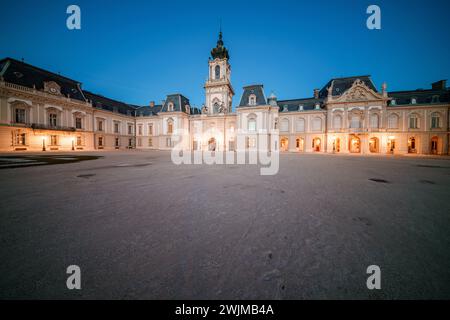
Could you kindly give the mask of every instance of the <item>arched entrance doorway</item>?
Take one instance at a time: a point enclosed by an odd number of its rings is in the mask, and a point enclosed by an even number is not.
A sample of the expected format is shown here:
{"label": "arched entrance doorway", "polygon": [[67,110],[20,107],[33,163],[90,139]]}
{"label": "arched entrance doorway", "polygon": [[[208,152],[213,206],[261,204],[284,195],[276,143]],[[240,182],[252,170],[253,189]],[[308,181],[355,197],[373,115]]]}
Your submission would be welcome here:
{"label": "arched entrance doorway", "polygon": [[375,137],[372,137],[369,141],[369,151],[372,153],[378,153],[379,151],[379,139]]}
{"label": "arched entrance doorway", "polygon": [[438,144],[439,140],[437,136],[433,136],[435,137],[432,137],[431,142],[431,153],[434,154],[438,154]]}
{"label": "arched entrance doorway", "polygon": [[356,136],[351,136],[349,142],[349,149],[351,153],[360,153],[361,151],[361,145],[360,138]]}
{"label": "arched entrance doorway", "polygon": [[417,153],[416,146],[416,141],[415,137],[410,137],[408,140],[408,153]]}
{"label": "arched entrance doorway", "polygon": [[280,141],[280,150],[283,151],[288,151],[288,147],[289,141],[287,137],[282,137]]}
{"label": "arched entrance doorway", "polygon": [[333,152],[340,152],[340,138],[337,138],[333,140]]}
{"label": "arched entrance doorway", "polygon": [[208,150],[211,151],[216,151],[216,142],[215,138],[210,138],[208,141]]}
{"label": "arched entrance doorway", "polygon": [[321,150],[321,139],[319,138],[314,138],[312,141],[312,147],[314,152],[320,152]]}
{"label": "arched entrance doorway", "polygon": [[300,152],[303,152],[304,150],[304,139],[302,138],[297,138],[296,141],[296,150]]}
{"label": "arched entrance doorway", "polygon": [[394,153],[395,149],[395,139],[393,138],[388,138],[387,147],[387,152],[390,153]]}

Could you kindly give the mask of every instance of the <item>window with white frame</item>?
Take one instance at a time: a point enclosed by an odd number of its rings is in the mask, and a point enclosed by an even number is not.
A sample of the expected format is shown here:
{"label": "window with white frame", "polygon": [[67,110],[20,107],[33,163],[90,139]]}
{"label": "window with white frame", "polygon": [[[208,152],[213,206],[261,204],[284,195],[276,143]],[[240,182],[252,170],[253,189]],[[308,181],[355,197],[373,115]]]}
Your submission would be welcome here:
{"label": "window with white frame", "polygon": [[322,128],[322,119],[318,117],[317,117],[313,119],[313,123],[312,128],[313,131],[320,131]]}
{"label": "window with white frame", "polygon": [[410,114],[409,121],[409,128],[412,129],[417,129],[419,127],[418,116],[416,114],[412,114],[411,116]]}
{"label": "window with white frame", "polygon": [[248,130],[251,131],[256,131],[256,119],[254,118],[249,118],[248,121]]}
{"label": "window with white frame", "polygon": [[360,128],[361,126],[360,116],[355,114],[351,116],[350,124],[350,128]]}
{"label": "window with white frame", "polygon": [[174,110],[174,104],[171,102],[169,102],[168,105],[168,112],[173,112]]}
{"label": "window with white frame", "polygon": [[378,114],[372,114],[370,118],[370,127],[373,128],[379,128],[379,118]]}
{"label": "window with white frame", "polygon": [[338,114],[336,115],[334,115],[333,120],[333,129],[337,129],[337,130],[342,128],[342,116]]}
{"label": "window with white frame", "polygon": [[148,127],[148,135],[153,135],[153,124],[149,124]]}
{"label": "window with white frame", "polygon": [[49,113],[49,125],[55,127],[57,126],[57,114],[55,113]]}
{"label": "window with white frame", "polygon": [[305,130],[305,120],[302,118],[298,118],[296,121],[296,131],[299,132],[304,132]]}
{"label": "window with white frame", "polygon": [[167,122],[167,134],[172,134],[173,132],[173,119],[168,119]]}
{"label": "window with white frame", "polygon": [[392,129],[395,129],[399,127],[399,116],[396,114],[391,114],[388,118],[388,127]]}
{"label": "window with white frame", "polygon": [[82,118],[78,116],[76,116],[75,119],[75,128],[78,129],[82,129]]}
{"label": "window with white frame", "polygon": [[286,119],[282,119],[280,125],[280,131],[285,132],[289,131],[289,120],[285,118]]}
{"label": "window with white frame", "polygon": [[25,124],[26,122],[26,110],[23,108],[16,108],[15,111],[15,123],[20,123]]}
{"label": "window with white frame", "polygon": [[252,94],[249,97],[249,102],[248,102],[250,106],[255,106],[256,104],[256,95]]}
{"label": "window with white frame", "polygon": [[435,129],[436,128],[440,128],[440,114],[436,112],[435,112],[431,114],[431,128]]}

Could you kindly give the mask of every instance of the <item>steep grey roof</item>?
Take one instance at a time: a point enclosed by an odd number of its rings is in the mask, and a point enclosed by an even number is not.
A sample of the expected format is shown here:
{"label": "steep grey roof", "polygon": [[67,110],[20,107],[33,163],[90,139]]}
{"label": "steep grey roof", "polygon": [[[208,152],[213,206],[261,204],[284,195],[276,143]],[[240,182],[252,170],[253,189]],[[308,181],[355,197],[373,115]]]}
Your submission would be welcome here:
{"label": "steep grey roof", "polygon": [[129,104],[108,98],[101,95],[97,94],[84,90],[84,95],[85,93],[86,98],[92,102],[93,107],[104,110],[107,110],[113,112],[117,112],[125,115],[134,116],[134,111],[135,113],[136,108]]}
{"label": "steep grey roof", "polygon": [[445,88],[441,89],[427,89],[429,90],[420,89],[409,91],[403,91],[389,92],[387,96],[395,100],[395,105],[392,100],[388,101],[390,106],[401,106],[408,105],[412,104],[412,100],[416,98],[416,104],[427,104],[448,103],[450,100],[450,88]]}
{"label": "steep grey roof", "polygon": [[267,103],[264,92],[263,87],[263,85],[251,85],[243,87],[243,93],[238,107],[248,107],[249,105],[249,99],[250,95],[254,94],[256,97],[256,106],[265,105],[267,105]]}
{"label": "steep grey roof", "polygon": [[168,112],[168,107],[169,103],[173,103],[174,107],[173,111],[176,112],[186,112],[186,105],[190,105],[189,100],[189,99],[180,94],[170,94],[172,95],[167,95],[167,97],[160,111],[161,112]]}
{"label": "steep grey roof", "polygon": [[149,105],[145,105],[147,106],[138,106],[136,110],[136,116],[154,116],[156,115],[161,111],[162,105],[154,105],[153,107]]}
{"label": "steep grey roof", "polygon": [[303,98],[303,99],[281,100],[277,101],[277,105],[279,106],[279,112],[283,112],[302,111],[301,106],[303,107],[303,110],[314,110],[318,103],[320,108],[323,108],[323,99],[307,98]]}
{"label": "steep grey roof", "polygon": [[374,91],[377,92],[377,90],[372,81],[369,75],[365,75],[361,76],[356,76],[341,78],[335,78],[330,80],[319,92],[319,98],[326,98],[328,95],[328,89],[333,82],[333,88],[332,95],[337,96],[342,95],[345,91],[349,89],[356,80],[359,79],[364,82],[366,86],[367,86]]}
{"label": "steep grey roof", "polygon": [[34,86],[38,90],[44,90],[44,83],[52,81],[57,83],[60,87],[61,94],[67,97],[68,96],[73,99],[79,100],[84,102],[86,100],[81,89],[81,83],[72,79],[60,75],[31,65],[11,58],[6,58],[0,61],[0,76],[3,76],[4,81],[30,88]]}

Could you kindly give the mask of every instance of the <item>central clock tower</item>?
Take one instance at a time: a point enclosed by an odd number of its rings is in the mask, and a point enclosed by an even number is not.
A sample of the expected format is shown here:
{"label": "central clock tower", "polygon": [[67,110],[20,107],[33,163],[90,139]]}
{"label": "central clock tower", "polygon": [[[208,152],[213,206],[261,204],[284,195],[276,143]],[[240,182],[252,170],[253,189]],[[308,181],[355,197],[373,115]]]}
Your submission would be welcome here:
{"label": "central clock tower", "polygon": [[228,62],[229,58],[228,50],[224,46],[222,38],[222,32],[220,31],[216,47],[213,48],[208,62],[209,66],[209,75],[204,87],[206,94],[206,101],[203,112],[209,115],[230,113],[232,109],[232,98],[234,94],[230,79],[231,72],[231,68]]}

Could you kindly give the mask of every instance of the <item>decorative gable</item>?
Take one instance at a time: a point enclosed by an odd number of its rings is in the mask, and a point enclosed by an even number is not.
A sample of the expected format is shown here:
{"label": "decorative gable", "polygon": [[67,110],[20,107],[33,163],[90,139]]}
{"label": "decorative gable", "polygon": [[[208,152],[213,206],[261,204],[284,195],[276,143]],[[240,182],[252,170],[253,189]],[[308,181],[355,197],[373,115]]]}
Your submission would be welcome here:
{"label": "decorative gable", "polygon": [[49,93],[52,94],[57,95],[61,95],[61,88],[56,82],[52,81],[47,81],[49,82],[44,82],[44,91]]}
{"label": "decorative gable", "polygon": [[346,102],[363,101],[378,100],[382,100],[383,96],[369,88],[362,80],[358,79],[353,82],[352,86],[343,94],[343,95],[336,99],[333,99],[334,102]]}

